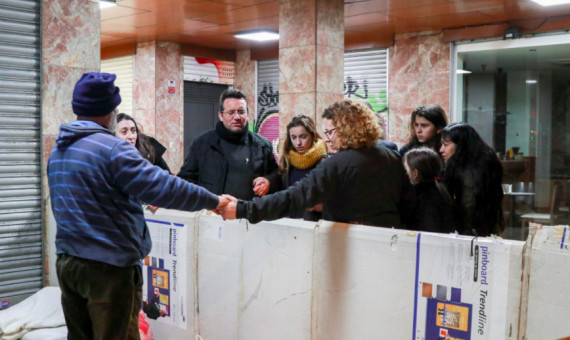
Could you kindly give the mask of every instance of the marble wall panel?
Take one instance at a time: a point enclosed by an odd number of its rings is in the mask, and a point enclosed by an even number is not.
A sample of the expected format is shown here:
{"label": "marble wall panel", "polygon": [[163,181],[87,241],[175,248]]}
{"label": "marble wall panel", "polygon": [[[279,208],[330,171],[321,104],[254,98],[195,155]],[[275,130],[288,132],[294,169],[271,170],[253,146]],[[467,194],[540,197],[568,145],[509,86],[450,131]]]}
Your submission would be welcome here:
{"label": "marble wall panel", "polygon": [[137,109],[132,111],[132,115],[136,122],[141,132],[155,137],[156,132],[155,119],[155,108],[150,108],[148,109]]}
{"label": "marble wall panel", "polygon": [[343,87],[343,68],[338,66],[343,64],[344,42],[344,2],[340,0],[312,0],[308,1],[280,0],[280,30],[279,61],[280,139],[287,135],[285,129],[292,116],[300,114],[305,114],[313,118],[319,127],[322,110],[332,101],[342,99]]}
{"label": "marble wall panel", "polygon": [[[42,158],[43,164],[47,165],[47,162],[55,144],[55,140],[57,139],[57,135],[43,135],[42,138]],[[49,192],[47,180],[46,180],[42,183],[43,187],[43,192],[45,193]]]}
{"label": "marble wall panel", "polygon": [[[42,177],[43,195],[42,199],[45,225],[44,232],[46,250],[47,264],[50,255],[55,253],[53,245],[56,226],[49,210],[49,193],[45,168],[50,154],[58,134],[60,124],[75,120],[71,105],[73,89],[77,81],[84,72],[96,71],[100,70],[100,14],[97,2],[79,0],[42,0],[42,82],[41,86],[42,94],[41,104],[42,116],[42,157],[43,161]],[[45,276],[46,284],[57,285],[54,275],[50,275],[50,267],[46,266]]]}
{"label": "marble wall panel", "polygon": [[280,94],[285,93],[301,93],[315,90],[316,84],[315,76],[316,70],[316,46],[299,47],[285,48],[280,49],[279,66],[279,90]]}
{"label": "marble wall panel", "polygon": [[98,4],[94,2],[79,0],[43,0],[42,5],[42,57],[44,64],[95,69],[98,70],[100,66],[100,19]]}
{"label": "marble wall panel", "polygon": [[155,109],[156,101],[155,95],[156,69],[156,42],[145,42],[137,44],[135,59],[135,67],[133,77],[133,111],[140,109]]}
{"label": "marble wall panel", "polygon": [[[184,97],[183,88],[184,81],[183,76],[183,60],[179,44],[168,42],[158,42],[156,50],[156,129],[155,138],[168,148],[168,155],[165,155],[168,160],[173,172],[178,172],[180,166],[183,160],[183,149],[177,148],[183,140],[183,120],[184,116],[183,105],[184,105],[183,98]],[[175,81],[175,94],[168,94],[168,85],[169,81]],[[170,144],[175,149],[170,149]]]}
{"label": "marble wall panel", "polygon": [[172,173],[174,174],[178,173],[183,164],[184,158],[184,151],[183,142],[170,141],[163,145],[168,149],[163,156],[163,158],[168,165]]}
{"label": "marble wall panel", "polygon": [[61,66],[44,64],[42,71],[42,135],[57,135],[59,132],[59,126],[63,123],[71,122],[76,119],[76,115],[72,111],[71,101],[75,84],[85,72],[96,71],[92,69],[78,68],[72,68],[65,66]]}
{"label": "marble wall panel", "polygon": [[325,92],[330,93],[343,93],[344,76],[343,69],[338,65],[343,65],[344,57],[344,49],[342,48],[326,46],[317,46],[316,59],[316,89],[317,93]]}
{"label": "marble wall panel", "polygon": [[251,50],[242,50],[237,52],[236,59],[236,64],[234,80],[234,88],[241,90],[246,95],[249,110],[248,119],[253,122],[255,116],[255,103],[256,99],[255,86],[256,82],[255,75],[255,61],[251,59]]}
{"label": "marble wall panel", "polygon": [[306,46],[311,46],[315,45],[316,39],[316,33],[315,29],[316,23],[316,11],[315,0],[306,0],[302,1],[294,0],[280,0],[279,5],[279,35],[280,33],[279,45],[280,49],[284,48]]}
{"label": "marble wall panel", "polygon": [[314,92],[308,92],[306,93],[280,93],[279,99],[280,119],[279,123],[280,139],[282,142],[286,137],[286,126],[295,115],[303,114],[315,119],[315,111],[316,97]]}
{"label": "marble wall panel", "polygon": [[319,45],[330,46],[344,49],[344,0],[316,0],[316,12],[317,14],[316,21],[317,33],[316,44]]}
{"label": "marble wall panel", "polygon": [[330,105],[334,103],[343,99],[343,93],[316,93],[316,105],[314,121],[315,121],[317,128],[322,137],[324,137],[323,130],[322,125],[323,127],[322,120],[322,115],[325,109]]}
{"label": "marble wall panel", "polygon": [[390,134],[387,138],[402,146],[408,137],[408,125],[411,112],[418,106],[432,103],[439,104],[445,111],[449,112],[450,45],[442,41],[442,34],[415,33],[409,34],[396,35],[394,47],[390,49],[389,82],[389,108],[390,112],[389,125]]}

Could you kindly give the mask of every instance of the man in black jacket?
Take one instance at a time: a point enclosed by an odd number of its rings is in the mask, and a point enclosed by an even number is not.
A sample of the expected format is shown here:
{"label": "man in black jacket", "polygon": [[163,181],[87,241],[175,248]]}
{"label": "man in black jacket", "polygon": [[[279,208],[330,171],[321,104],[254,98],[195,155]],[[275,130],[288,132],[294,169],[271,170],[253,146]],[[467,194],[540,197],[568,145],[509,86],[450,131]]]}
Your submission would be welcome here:
{"label": "man in black jacket", "polygon": [[228,194],[240,199],[249,200],[256,196],[261,197],[268,193],[278,190],[278,167],[273,155],[271,143],[263,137],[248,130],[247,115],[247,104],[245,94],[236,89],[226,89],[220,97],[220,109],[218,113],[219,121],[214,129],[206,132],[197,137],[192,144],[178,176],[192,183],[201,185],[213,193]]}

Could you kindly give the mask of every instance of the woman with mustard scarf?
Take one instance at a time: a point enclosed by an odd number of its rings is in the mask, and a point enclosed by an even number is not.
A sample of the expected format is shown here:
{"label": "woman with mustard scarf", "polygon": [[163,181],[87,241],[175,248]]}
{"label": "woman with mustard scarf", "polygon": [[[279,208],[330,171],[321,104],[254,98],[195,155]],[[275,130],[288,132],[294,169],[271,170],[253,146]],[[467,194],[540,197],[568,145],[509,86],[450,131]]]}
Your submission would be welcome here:
{"label": "woman with mustard scarf", "polygon": [[[306,115],[299,115],[292,118],[290,122],[287,126],[287,137],[280,151],[279,170],[281,174],[282,184],[282,190],[290,187],[303,178],[313,169],[327,156],[327,149],[326,145],[321,139],[316,129],[314,121]],[[313,221],[320,219],[321,215],[319,206],[307,210],[304,214],[289,216],[292,218],[302,218]]]}

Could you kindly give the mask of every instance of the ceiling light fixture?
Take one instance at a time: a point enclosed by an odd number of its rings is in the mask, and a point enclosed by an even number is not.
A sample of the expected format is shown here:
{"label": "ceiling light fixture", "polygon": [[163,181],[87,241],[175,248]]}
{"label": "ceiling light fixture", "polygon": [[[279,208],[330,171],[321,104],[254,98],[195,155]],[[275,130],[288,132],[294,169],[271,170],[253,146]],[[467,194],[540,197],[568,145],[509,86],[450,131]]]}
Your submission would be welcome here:
{"label": "ceiling light fixture", "polygon": [[469,74],[473,72],[466,70],[459,69],[455,71],[457,72],[455,73],[460,74]]}
{"label": "ceiling light fixture", "polygon": [[552,6],[566,4],[570,4],[570,0],[530,0],[541,5],[542,6]]}
{"label": "ceiling light fixture", "polygon": [[267,41],[278,40],[279,38],[279,34],[274,32],[268,31],[256,31],[254,32],[242,33],[234,35],[236,38],[257,41]]}
{"label": "ceiling light fixture", "polygon": [[108,8],[111,7],[116,6],[116,1],[114,0],[99,0],[99,8],[102,9]]}
{"label": "ceiling light fixture", "polygon": [[526,82],[528,84],[536,84],[537,82],[537,80],[531,79],[527,79]]}

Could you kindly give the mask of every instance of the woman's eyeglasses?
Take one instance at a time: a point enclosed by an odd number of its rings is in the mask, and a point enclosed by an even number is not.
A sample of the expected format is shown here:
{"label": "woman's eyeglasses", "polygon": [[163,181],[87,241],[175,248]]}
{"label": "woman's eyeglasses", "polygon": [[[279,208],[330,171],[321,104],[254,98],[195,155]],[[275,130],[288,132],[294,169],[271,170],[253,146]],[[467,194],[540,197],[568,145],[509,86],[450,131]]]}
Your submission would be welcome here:
{"label": "woman's eyeglasses", "polygon": [[324,135],[328,137],[329,139],[332,135],[332,133],[337,129],[335,128],[328,130],[324,130]]}

